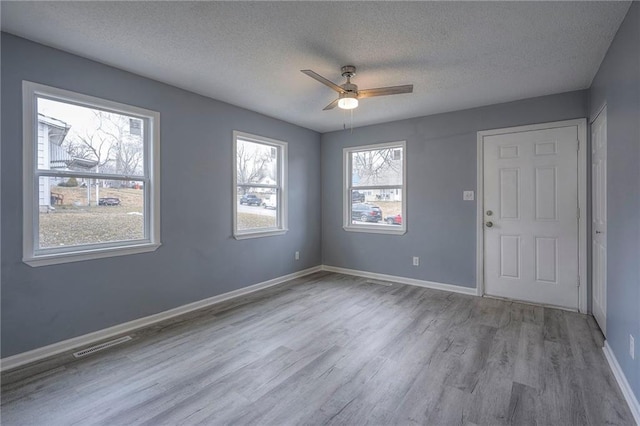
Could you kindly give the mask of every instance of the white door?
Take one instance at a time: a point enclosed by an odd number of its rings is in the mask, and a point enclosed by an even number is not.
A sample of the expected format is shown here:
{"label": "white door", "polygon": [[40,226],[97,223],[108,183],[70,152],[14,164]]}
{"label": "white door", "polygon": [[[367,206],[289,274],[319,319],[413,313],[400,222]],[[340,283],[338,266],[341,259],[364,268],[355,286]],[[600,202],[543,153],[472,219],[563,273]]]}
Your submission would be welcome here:
{"label": "white door", "polygon": [[484,272],[485,294],[578,310],[578,286],[578,135],[576,126],[485,136],[483,140],[484,248]]}
{"label": "white door", "polygon": [[606,187],[607,163],[606,159],[607,143],[607,121],[605,108],[591,125],[592,137],[592,285],[592,308],[593,314],[603,333],[606,337],[606,295],[607,247],[606,232],[607,228]]}

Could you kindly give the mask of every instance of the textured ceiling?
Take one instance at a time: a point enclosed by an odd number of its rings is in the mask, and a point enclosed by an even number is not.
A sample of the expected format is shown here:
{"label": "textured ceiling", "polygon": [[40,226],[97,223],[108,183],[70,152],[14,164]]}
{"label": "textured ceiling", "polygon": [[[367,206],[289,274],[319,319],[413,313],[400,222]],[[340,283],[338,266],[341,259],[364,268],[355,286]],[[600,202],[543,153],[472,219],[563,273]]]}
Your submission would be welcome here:
{"label": "textured ceiling", "polygon": [[630,2],[92,2],[2,2],[2,30],[7,32],[321,132],[339,129],[352,118],[343,110],[321,111],[336,96],[331,90],[298,71],[309,68],[341,85],[340,66],[352,63],[359,70],[353,81],[361,89],[391,85],[414,84],[414,94],[364,99],[353,115],[353,127],[574,90],[588,87],[629,6]]}

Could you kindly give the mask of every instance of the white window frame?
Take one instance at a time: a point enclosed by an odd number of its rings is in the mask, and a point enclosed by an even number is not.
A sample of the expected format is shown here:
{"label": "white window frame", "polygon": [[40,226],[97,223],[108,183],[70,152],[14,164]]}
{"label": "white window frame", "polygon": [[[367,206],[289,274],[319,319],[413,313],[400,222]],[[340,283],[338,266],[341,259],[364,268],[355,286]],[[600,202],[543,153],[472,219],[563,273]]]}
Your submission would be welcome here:
{"label": "white window frame", "polygon": [[[28,81],[23,81],[23,261],[33,267],[156,251],[160,244],[160,171],[159,144],[160,114],[157,112]],[[44,98],[71,104],[122,114],[140,119],[145,122],[144,147],[144,169],[143,176],[125,176],[117,174],[64,171],[38,169],[37,157],[38,131],[38,121],[37,98]],[[99,179],[132,180],[143,182],[145,201],[144,205],[145,235],[144,239],[39,249],[39,193],[38,189],[40,177],[69,177]]]}
{"label": "white window frame", "polygon": [[[351,232],[359,232],[398,235],[404,235],[407,231],[407,156],[406,141],[390,142],[360,146],[348,147],[343,149],[343,230]],[[402,185],[352,186],[352,173],[351,154],[354,152],[385,149],[386,148],[400,148],[403,150],[402,157]],[[400,189],[402,196],[402,225],[390,225],[357,223],[353,223],[351,216],[351,208],[352,204],[351,195],[351,190],[363,191],[380,189]],[[383,221],[385,220],[383,211]]]}
{"label": "white window frame", "polygon": [[[285,234],[288,230],[288,193],[287,189],[288,179],[288,143],[283,141],[268,138],[239,131],[233,131],[233,178],[232,197],[233,235],[236,240],[252,238],[265,237]],[[256,183],[244,185],[239,185],[237,181],[237,150],[238,138],[250,142],[277,148],[277,168],[276,175],[278,180],[275,185],[261,184]],[[239,230],[237,219],[238,210],[237,191],[238,186],[246,186],[254,188],[271,188],[277,190],[278,198],[276,202],[276,214],[277,222],[275,227],[247,229],[248,230]]]}

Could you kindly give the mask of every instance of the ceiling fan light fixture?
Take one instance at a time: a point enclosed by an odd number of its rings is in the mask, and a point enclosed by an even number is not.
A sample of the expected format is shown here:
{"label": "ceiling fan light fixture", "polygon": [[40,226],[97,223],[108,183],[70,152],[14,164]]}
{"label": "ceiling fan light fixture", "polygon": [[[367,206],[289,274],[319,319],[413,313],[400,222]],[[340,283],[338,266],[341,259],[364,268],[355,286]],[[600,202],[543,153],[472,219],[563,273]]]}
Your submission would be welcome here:
{"label": "ceiling fan light fixture", "polygon": [[348,110],[353,109],[357,107],[359,103],[357,98],[357,94],[353,92],[346,92],[339,95],[338,107],[342,109]]}

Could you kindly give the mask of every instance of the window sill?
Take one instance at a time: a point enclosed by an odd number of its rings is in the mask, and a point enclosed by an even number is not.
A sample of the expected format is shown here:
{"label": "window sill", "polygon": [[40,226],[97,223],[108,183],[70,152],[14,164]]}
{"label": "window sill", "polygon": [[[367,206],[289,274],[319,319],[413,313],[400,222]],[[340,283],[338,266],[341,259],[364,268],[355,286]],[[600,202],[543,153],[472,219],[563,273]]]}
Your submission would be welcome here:
{"label": "window sill", "polygon": [[72,252],[58,253],[41,255],[23,258],[23,262],[33,267],[37,267],[74,262],[98,259],[103,258],[130,255],[155,251],[160,247],[161,243],[147,243],[138,245],[102,248]]}
{"label": "window sill", "polygon": [[377,234],[398,235],[403,235],[407,233],[406,228],[402,228],[394,229],[390,226],[378,225],[379,226],[363,225],[351,225],[347,226],[343,226],[343,229],[348,232],[373,233]]}
{"label": "window sill", "polygon": [[265,237],[283,235],[287,233],[289,229],[279,229],[277,230],[273,230],[254,232],[246,233],[234,234],[234,238],[237,240]]}

